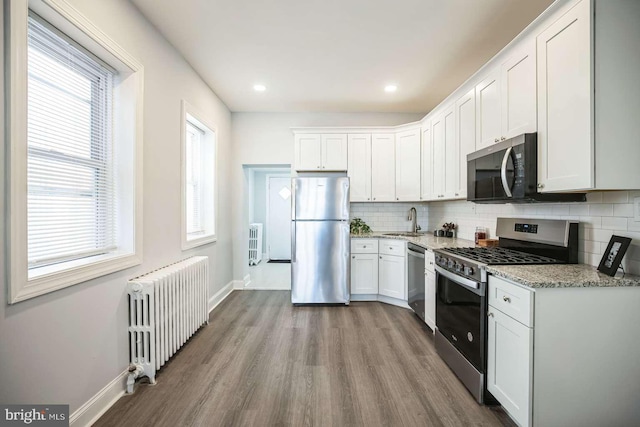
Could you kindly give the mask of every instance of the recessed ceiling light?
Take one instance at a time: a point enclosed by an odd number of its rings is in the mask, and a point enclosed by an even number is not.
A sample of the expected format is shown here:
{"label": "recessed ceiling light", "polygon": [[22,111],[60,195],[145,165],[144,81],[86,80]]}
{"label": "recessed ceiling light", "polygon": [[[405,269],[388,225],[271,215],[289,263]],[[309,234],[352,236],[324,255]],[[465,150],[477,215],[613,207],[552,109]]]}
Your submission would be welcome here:
{"label": "recessed ceiling light", "polygon": [[397,85],[388,85],[384,87],[385,92],[390,93],[396,92],[397,88]]}
{"label": "recessed ceiling light", "polygon": [[261,84],[255,84],[253,87],[255,91],[260,92],[264,92],[266,90],[266,86]]}

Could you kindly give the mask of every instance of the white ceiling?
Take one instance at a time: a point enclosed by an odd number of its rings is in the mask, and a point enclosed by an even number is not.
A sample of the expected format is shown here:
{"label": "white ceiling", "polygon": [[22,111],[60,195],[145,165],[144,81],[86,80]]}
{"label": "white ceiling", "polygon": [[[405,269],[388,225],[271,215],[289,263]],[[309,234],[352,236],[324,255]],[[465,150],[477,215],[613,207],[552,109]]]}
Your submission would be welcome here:
{"label": "white ceiling", "polygon": [[[233,112],[428,112],[510,41],[550,4],[551,0],[231,0],[131,0],[180,52]],[[390,82],[398,85],[397,93],[387,94],[383,89]],[[267,91],[259,94],[252,89],[257,82],[266,85]]]}

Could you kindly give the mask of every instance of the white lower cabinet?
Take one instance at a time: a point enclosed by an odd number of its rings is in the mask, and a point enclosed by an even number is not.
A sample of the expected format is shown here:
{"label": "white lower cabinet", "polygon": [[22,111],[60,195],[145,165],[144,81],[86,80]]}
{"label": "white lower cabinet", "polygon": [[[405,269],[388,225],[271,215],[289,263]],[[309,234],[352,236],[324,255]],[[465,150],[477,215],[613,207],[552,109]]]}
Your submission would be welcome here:
{"label": "white lower cabinet", "polygon": [[503,313],[490,304],[488,312],[487,388],[519,425],[525,427],[530,425],[533,329],[526,326]]}
{"label": "white lower cabinet", "polygon": [[379,294],[390,297],[402,300],[406,300],[405,288],[406,290],[406,257],[393,255],[379,254]]}
{"label": "white lower cabinet", "polygon": [[430,271],[425,271],[425,322],[435,333],[436,319],[436,284],[435,273]]}
{"label": "white lower cabinet", "polygon": [[351,294],[378,294],[378,253],[373,254],[352,254],[351,267]]}

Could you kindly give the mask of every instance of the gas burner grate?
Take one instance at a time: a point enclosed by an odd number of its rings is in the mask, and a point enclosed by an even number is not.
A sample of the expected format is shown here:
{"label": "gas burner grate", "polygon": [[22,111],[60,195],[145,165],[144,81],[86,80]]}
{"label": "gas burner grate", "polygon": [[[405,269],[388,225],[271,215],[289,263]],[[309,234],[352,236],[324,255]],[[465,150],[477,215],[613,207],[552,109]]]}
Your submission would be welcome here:
{"label": "gas burner grate", "polygon": [[442,251],[467,258],[479,262],[491,265],[522,264],[557,264],[559,260],[504,248],[497,247],[489,248],[480,248],[469,247],[465,248],[450,248],[442,249]]}

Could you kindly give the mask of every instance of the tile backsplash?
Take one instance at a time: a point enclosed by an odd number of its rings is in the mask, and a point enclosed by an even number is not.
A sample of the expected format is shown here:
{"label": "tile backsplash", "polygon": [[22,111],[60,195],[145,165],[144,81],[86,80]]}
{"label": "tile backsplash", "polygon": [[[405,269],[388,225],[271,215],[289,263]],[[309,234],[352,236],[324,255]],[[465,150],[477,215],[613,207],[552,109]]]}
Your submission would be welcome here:
{"label": "tile backsplash", "polygon": [[613,234],[633,238],[632,244],[626,254],[622,264],[627,273],[640,274],[640,223],[633,220],[633,202],[635,197],[640,197],[640,191],[590,192],[585,203],[520,204],[476,204],[464,201],[440,202],[431,202],[427,207],[429,229],[439,228],[444,222],[455,222],[458,227],[458,237],[473,240],[476,226],[486,227],[491,238],[495,237],[496,217],[506,217],[565,219],[579,221],[579,262],[597,266]]}
{"label": "tile backsplash", "polygon": [[586,203],[520,204],[476,204],[464,201],[417,203],[351,203],[351,218],[360,217],[375,231],[409,231],[412,223],[407,219],[410,207],[415,207],[418,214],[418,224],[425,230],[432,231],[446,222],[454,222],[457,226],[457,237],[473,240],[476,226],[484,226],[488,231],[489,237],[495,238],[496,217],[510,217],[579,220],[579,262],[597,266],[613,234],[633,238],[632,243],[627,252],[622,264],[626,272],[640,275],[640,222],[634,221],[633,208],[634,198],[640,197],[640,191],[589,192]]}
{"label": "tile backsplash", "polygon": [[408,220],[409,211],[411,207],[415,207],[417,212],[418,223],[424,231],[428,226],[427,205],[418,203],[350,203],[351,218],[360,218],[371,227],[372,231],[411,231],[411,226],[412,222]]}

